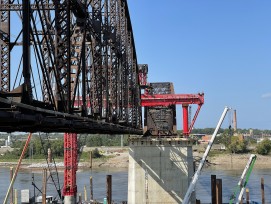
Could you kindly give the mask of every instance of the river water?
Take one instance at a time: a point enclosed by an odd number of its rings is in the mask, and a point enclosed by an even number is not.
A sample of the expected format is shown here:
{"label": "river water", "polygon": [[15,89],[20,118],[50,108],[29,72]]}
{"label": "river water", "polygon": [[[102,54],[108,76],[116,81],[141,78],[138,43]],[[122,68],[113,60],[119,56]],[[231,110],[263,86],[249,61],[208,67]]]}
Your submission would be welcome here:
{"label": "river water", "polygon": [[[204,168],[197,183],[196,190],[196,197],[203,203],[211,203],[211,174],[216,175],[216,179],[222,179],[222,183],[223,201],[225,203],[229,203],[229,199],[235,190],[242,173],[244,169],[223,169],[214,167]],[[264,184],[265,196],[265,203],[271,203],[271,168],[266,169],[253,169],[248,182],[247,186],[250,192],[250,200],[256,202],[261,203],[261,178],[264,178],[265,186]],[[239,193],[237,196],[238,197]]]}
{"label": "river water", "polygon": [[[121,169],[106,168],[102,169],[94,170],[87,169],[78,171],[77,176],[78,192],[83,194],[85,184],[87,187],[87,193],[89,197],[89,177],[92,176],[94,189],[93,188],[94,199],[102,201],[106,194],[106,175],[112,175],[112,191],[113,200],[117,202],[127,201],[128,179],[128,174],[127,169]],[[243,170],[229,169],[220,169],[213,167],[207,167],[209,168],[204,168],[197,183],[196,190],[196,195],[197,199],[201,200],[201,203],[211,203],[211,190],[210,186],[212,173],[218,178],[222,179],[223,197],[223,202],[228,204],[230,196],[234,191]],[[265,195],[266,203],[271,203],[271,168],[269,169],[255,169],[253,170],[247,186],[250,190],[250,196],[251,200],[261,203],[261,194],[260,181],[263,177],[265,181]],[[42,171],[37,171],[33,172],[29,170],[20,170],[13,188],[19,189],[30,189],[32,197],[33,195],[33,186],[31,185],[32,177],[32,173],[34,173],[35,181],[36,184],[40,189],[42,185]],[[9,168],[0,167],[0,201],[3,201],[9,184]],[[52,184],[48,184],[48,195],[56,196],[55,189]],[[59,172],[60,183],[63,183],[63,172]],[[18,191],[18,196],[20,199],[20,191]]]}

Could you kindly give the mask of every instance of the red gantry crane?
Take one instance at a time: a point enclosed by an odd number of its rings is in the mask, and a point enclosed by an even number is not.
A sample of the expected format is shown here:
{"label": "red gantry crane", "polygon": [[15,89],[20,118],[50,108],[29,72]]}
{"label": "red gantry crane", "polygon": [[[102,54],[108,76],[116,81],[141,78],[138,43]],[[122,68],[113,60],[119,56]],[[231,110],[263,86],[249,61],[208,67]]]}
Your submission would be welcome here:
{"label": "red gantry crane", "polygon": [[[145,89],[143,94],[141,96],[141,106],[144,107],[150,107],[161,106],[168,107],[172,105],[176,105],[180,104],[182,105],[183,113],[183,135],[188,136],[192,130],[193,127],[197,117],[202,105],[204,104],[204,93],[192,94],[152,94],[151,89],[151,88],[147,82],[148,65],[140,65],[139,72],[139,78],[141,87]],[[189,113],[188,108],[190,104],[194,104],[198,105],[195,113],[191,122],[191,124],[189,124]]]}

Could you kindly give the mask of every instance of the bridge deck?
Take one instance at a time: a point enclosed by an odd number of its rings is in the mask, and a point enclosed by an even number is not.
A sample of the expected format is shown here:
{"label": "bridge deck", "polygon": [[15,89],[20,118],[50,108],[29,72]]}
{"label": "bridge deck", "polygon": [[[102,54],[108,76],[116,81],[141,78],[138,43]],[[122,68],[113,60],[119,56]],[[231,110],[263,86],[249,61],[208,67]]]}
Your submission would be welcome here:
{"label": "bridge deck", "polygon": [[127,134],[142,134],[142,130],[129,127],[127,124],[116,124],[100,121],[85,117],[49,110],[28,105],[21,103],[16,102],[0,97],[0,107],[6,107],[0,109],[0,131],[5,132],[13,132],[18,131],[31,132],[35,132],[39,131],[44,132],[62,132],[85,133],[89,133],[96,134],[94,133]]}

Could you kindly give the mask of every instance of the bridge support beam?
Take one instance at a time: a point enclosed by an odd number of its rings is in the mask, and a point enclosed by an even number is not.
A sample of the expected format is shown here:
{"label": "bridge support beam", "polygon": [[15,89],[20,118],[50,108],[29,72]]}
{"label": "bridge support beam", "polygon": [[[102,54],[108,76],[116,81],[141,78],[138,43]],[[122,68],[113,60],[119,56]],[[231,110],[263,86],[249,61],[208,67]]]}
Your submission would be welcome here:
{"label": "bridge support beam", "polygon": [[[147,203],[181,203],[189,186],[189,183],[194,173],[193,166],[192,143],[189,139],[171,138],[165,138],[145,139],[140,138],[140,139],[130,139],[129,156],[129,166],[128,189],[128,204]],[[195,196],[191,196],[191,203],[195,203]]]}
{"label": "bridge support beam", "polygon": [[183,135],[188,136],[189,134],[189,122],[188,117],[189,119],[188,109],[189,105],[188,104],[184,104],[182,105],[183,111]]}

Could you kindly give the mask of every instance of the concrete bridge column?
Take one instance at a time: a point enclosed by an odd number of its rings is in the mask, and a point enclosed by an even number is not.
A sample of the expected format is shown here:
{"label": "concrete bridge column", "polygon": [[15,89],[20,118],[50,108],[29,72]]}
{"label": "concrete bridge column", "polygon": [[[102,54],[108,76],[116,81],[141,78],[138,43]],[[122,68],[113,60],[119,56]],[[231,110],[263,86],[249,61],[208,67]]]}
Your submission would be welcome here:
{"label": "concrete bridge column", "polygon": [[[146,204],[157,203],[171,204],[181,203],[188,188],[190,180],[194,173],[193,170],[193,165],[192,144],[188,139],[174,138],[145,139],[139,138],[141,139],[131,139],[129,146],[129,167],[128,190],[128,204],[148,203]],[[191,203],[195,203],[195,196],[191,196]]]}

